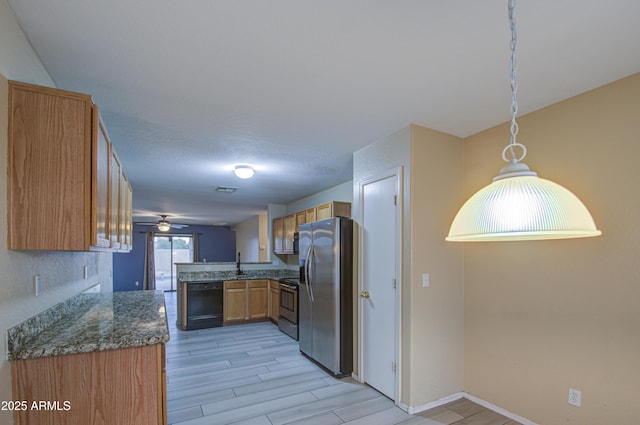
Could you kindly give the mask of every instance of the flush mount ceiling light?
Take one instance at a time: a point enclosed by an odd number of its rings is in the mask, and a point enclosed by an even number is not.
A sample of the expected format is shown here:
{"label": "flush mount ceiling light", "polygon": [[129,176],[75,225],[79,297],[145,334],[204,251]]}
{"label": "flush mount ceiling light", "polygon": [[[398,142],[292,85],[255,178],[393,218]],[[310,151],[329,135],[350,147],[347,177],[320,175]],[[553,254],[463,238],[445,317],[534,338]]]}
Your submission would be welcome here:
{"label": "flush mount ceiling light", "polygon": [[236,176],[242,179],[248,179],[254,176],[254,170],[251,166],[245,165],[237,165],[235,168],[234,172]]}
{"label": "flush mount ceiling light", "polygon": [[[502,168],[491,184],[485,187],[472,196],[462,207],[454,219],[446,240],[459,242],[488,241],[508,241],[546,239],[561,239],[597,236],[601,234],[584,204],[571,192],[558,184],[541,178],[525,164],[520,162],[526,155],[526,147],[517,141],[518,125],[516,121],[518,106],[517,102],[516,57],[517,38],[514,12],[515,0],[508,0],[509,21],[511,30],[511,54],[510,69],[512,100],[511,107],[512,118],[510,143],[502,150],[502,158],[509,164]],[[516,150],[521,150],[520,156],[516,155]]]}

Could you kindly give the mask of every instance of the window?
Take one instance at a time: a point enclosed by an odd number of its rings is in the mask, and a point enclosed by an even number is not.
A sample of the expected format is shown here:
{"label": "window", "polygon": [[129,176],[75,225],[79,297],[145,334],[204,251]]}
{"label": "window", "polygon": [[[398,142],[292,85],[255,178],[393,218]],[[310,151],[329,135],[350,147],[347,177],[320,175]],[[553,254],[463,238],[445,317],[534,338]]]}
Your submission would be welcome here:
{"label": "window", "polygon": [[175,263],[188,263],[193,262],[193,240],[192,235],[154,235],[154,242],[155,272],[156,285],[156,289],[167,291],[175,291],[177,284],[177,275]]}

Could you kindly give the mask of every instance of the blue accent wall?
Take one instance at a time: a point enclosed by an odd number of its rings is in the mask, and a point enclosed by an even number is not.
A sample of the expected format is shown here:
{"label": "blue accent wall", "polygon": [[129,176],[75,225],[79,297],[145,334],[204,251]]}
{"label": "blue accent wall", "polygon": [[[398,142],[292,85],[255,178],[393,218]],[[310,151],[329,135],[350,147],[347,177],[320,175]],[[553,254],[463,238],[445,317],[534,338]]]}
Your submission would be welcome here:
{"label": "blue accent wall", "polygon": [[[153,229],[148,226],[142,226],[134,225],[133,234],[133,249],[128,253],[113,253],[113,291],[120,291],[141,290],[143,286],[145,250],[145,233]],[[204,226],[191,225],[186,229],[172,229],[171,234],[190,234],[195,232],[199,234],[199,262],[206,258],[206,262],[235,262],[236,248],[235,232],[228,227],[214,226]],[[134,285],[137,280],[139,286]]]}

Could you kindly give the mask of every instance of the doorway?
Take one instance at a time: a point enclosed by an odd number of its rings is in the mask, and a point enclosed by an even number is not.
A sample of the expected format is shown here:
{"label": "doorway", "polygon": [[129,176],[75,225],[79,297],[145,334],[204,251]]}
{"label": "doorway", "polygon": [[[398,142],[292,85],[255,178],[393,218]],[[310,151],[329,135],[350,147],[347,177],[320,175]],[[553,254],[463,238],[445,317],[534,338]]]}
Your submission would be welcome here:
{"label": "doorway", "polygon": [[400,306],[401,276],[400,269],[401,255],[402,167],[360,183],[359,188],[361,233],[360,231],[359,310],[359,351],[360,379],[394,401],[399,401],[400,351]]}
{"label": "doorway", "polygon": [[156,289],[167,291],[175,291],[177,286],[177,273],[175,263],[189,263],[193,261],[193,239],[192,235],[154,235],[154,250],[155,272]]}

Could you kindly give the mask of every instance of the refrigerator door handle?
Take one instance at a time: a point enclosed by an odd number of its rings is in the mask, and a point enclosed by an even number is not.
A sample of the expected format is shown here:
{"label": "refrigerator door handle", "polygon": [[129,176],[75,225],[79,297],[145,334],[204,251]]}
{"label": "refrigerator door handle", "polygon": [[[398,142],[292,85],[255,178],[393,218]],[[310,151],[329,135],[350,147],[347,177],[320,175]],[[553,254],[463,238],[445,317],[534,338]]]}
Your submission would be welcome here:
{"label": "refrigerator door handle", "polygon": [[310,292],[310,298],[311,302],[315,302],[315,298],[313,290],[313,283],[311,277],[312,273],[315,268],[315,254],[313,246],[310,247],[309,265],[309,269],[307,285],[308,289]]}
{"label": "refrigerator door handle", "polygon": [[313,299],[310,290],[310,275],[309,270],[311,254],[312,250],[312,246],[310,245],[307,251],[305,261],[304,269],[304,273],[306,285],[305,285],[307,293],[308,298],[311,302]]}

